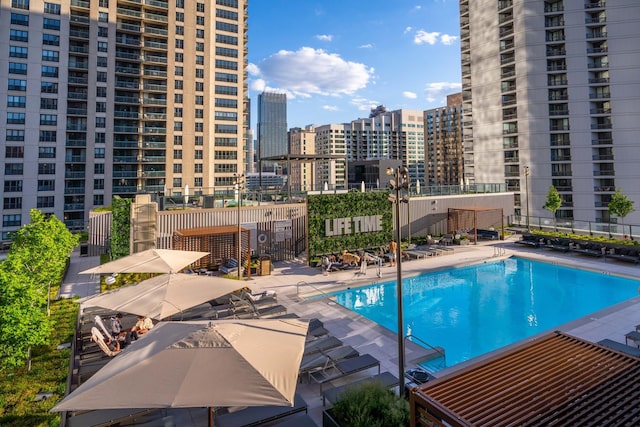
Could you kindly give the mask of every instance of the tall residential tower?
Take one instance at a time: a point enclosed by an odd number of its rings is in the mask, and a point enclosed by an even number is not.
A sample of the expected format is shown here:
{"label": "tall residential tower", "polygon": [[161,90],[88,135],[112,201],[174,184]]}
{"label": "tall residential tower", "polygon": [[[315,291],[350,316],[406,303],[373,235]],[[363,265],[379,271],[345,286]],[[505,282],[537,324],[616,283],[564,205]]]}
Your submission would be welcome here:
{"label": "tall residential tower", "polygon": [[275,156],[286,155],[289,150],[288,146],[287,125],[287,101],[285,92],[264,92],[258,95],[258,116],[257,120],[258,154],[258,161],[264,171],[272,171],[276,163],[261,160],[265,158]]}
{"label": "tall residential tower", "polygon": [[[554,185],[564,201],[556,216],[569,220],[609,222],[608,202],[617,187],[639,206],[640,200],[638,165],[640,161],[640,77],[640,55],[636,52],[640,39],[640,3],[636,0],[460,0],[465,175],[472,183],[506,182],[509,189],[517,193],[516,202],[522,215],[551,216],[543,208],[549,187]],[[626,217],[625,222],[640,223],[640,209]],[[527,202],[526,179],[531,200]]]}
{"label": "tall residential tower", "polygon": [[28,212],[32,207],[57,216],[73,229],[84,230],[90,209],[96,206],[110,205],[112,196],[131,197],[138,193],[181,193],[188,184],[191,194],[206,193],[233,184],[235,174],[243,171],[247,116],[246,88],[247,0],[186,1],[94,0],[0,0],[0,103],[0,135],[4,148],[0,154],[4,172],[2,191],[2,240],[6,240],[9,233],[28,221]]}

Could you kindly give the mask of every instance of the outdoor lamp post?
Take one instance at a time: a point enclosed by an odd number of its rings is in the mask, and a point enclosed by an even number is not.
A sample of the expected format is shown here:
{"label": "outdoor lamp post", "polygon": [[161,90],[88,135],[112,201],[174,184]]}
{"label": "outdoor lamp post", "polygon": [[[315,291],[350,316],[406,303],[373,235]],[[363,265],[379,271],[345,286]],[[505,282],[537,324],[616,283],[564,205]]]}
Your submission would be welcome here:
{"label": "outdoor lamp post", "polygon": [[389,187],[395,194],[390,194],[389,201],[395,205],[395,224],[396,256],[397,277],[396,279],[397,283],[398,325],[397,329],[398,351],[398,370],[399,374],[398,378],[400,382],[399,395],[404,392],[404,360],[405,356],[404,345],[403,299],[401,266],[402,262],[401,256],[400,231],[400,203],[408,203],[408,196],[401,197],[402,190],[408,190],[410,183],[408,176],[408,168],[400,166],[396,171],[392,168],[387,168],[386,174],[393,177],[389,182]]}
{"label": "outdoor lamp post", "polygon": [[526,206],[526,221],[527,231],[530,231],[530,197],[528,188],[528,184],[529,178],[531,172],[529,166],[524,166],[523,169],[523,173],[525,180],[525,184]]}
{"label": "outdoor lamp post", "polygon": [[[235,189],[237,193],[237,213],[238,235],[237,247],[238,249],[238,280],[241,280],[242,276],[242,260],[241,227],[241,221],[240,210],[242,197],[241,192],[243,188],[245,182],[245,178],[244,174],[240,175],[235,175]],[[249,268],[249,262],[248,265]]]}

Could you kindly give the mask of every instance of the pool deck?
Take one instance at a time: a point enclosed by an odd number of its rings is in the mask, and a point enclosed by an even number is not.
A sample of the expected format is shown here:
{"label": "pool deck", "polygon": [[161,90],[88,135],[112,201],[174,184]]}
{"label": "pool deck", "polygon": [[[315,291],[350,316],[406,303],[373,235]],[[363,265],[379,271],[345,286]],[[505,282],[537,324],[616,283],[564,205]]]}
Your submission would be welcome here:
{"label": "pool deck", "polygon": [[[303,318],[319,318],[332,335],[358,350],[361,354],[368,353],[381,361],[381,372],[388,371],[398,376],[397,354],[398,342],[395,334],[353,312],[338,305],[325,295],[335,290],[395,280],[397,272],[395,267],[382,266],[379,278],[375,267],[370,266],[365,274],[360,274],[358,270],[337,271],[324,276],[319,268],[312,268],[305,265],[303,259],[286,262],[277,262],[271,275],[253,277],[246,283],[255,293],[264,290],[276,290],[279,303],[285,305],[289,313],[294,313]],[[482,242],[477,245],[454,246],[454,253],[402,262],[402,274],[404,278],[434,270],[485,262],[516,255],[538,260],[636,279],[640,279],[640,265],[631,264],[586,256],[571,252],[563,253],[541,248],[530,248],[515,244],[518,236],[504,241]],[[594,342],[607,338],[624,343],[626,333],[635,329],[635,325],[640,324],[640,296],[620,304],[560,326],[554,329]],[[71,263],[70,270],[61,291],[62,296],[73,294],[84,296],[96,292],[95,278],[88,275],[78,277],[77,272],[98,264],[98,257],[81,257],[75,252]],[[321,426],[323,405],[319,384],[299,383],[298,391],[308,404],[308,415]],[[406,369],[411,368],[425,356],[425,350],[408,342],[405,359]],[[361,374],[351,375],[347,381],[354,381],[377,372],[372,369]],[[471,362],[465,362],[439,372],[437,376],[459,369]],[[506,350],[502,348],[490,354]],[[332,385],[341,384],[336,380]],[[477,361],[485,355],[472,360]]]}

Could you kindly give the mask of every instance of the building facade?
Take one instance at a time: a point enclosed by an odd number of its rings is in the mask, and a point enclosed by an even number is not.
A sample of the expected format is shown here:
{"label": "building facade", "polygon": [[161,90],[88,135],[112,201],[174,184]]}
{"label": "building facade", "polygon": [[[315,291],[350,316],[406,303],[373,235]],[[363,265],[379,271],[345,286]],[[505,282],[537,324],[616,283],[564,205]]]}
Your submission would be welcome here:
{"label": "building facade", "polygon": [[258,95],[258,115],[257,119],[258,157],[259,168],[263,171],[275,171],[276,163],[269,161],[263,161],[264,158],[288,154],[287,127],[287,101],[285,92],[264,92]]}
{"label": "building facade", "polygon": [[[290,154],[294,156],[297,155],[312,155],[316,154],[315,147],[315,128],[312,124],[303,128],[292,128],[289,132],[289,138]],[[290,164],[290,169],[288,177],[292,192],[303,192],[315,190],[314,183],[314,166],[313,162],[296,162]]]}
{"label": "building facade", "polygon": [[425,133],[425,154],[426,184],[430,186],[437,185],[459,185],[463,183],[463,176],[464,170],[463,166],[462,123],[462,94],[447,95],[447,106],[424,111]]}
{"label": "building facade", "polygon": [[158,1],[114,0],[84,1],[0,0],[0,101],[7,106],[0,110],[0,135],[5,145],[0,156],[4,167],[2,240],[7,240],[9,233],[28,221],[28,212],[32,207],[57,216],[71,229],[82,230],[86,227],[89,211],[96,206],[110,205],[113,196],[132,197],[137,193],[180,194],[187,184],[195,194],[233,185],[235,175],[243,171],[248,119],[246,75],[247,5],[245,0],[187,1]]}
{"label": "building facade", "polygon": [[[640,145],[637,135],[640,130],[640,83],[637,71],[640,67],[640,57],[633,48],[640,39],[640,5],[636,0],[582,1],[556,0],[534,1],[490,0],[460,0],[460,6],[465,177],[471,182],[506,182],[508,189],[517,193],[515,202],[520,215],[551,216],[542,209],[551,184],[560,192],[563,202],[556,215],[560,219],[609,223],[608,203],[617,188],[638,205],[640,201],[637,167],[640,156]],[[628,223],[640,223],[640,211],[636,210],[623,220]]]}

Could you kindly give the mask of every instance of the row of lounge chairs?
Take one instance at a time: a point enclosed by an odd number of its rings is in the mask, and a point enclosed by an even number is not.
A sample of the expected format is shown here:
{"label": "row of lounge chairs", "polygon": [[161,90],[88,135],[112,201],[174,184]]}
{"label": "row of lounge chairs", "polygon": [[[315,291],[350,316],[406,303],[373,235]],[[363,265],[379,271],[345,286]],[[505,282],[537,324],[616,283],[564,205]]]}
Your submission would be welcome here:
{"label": "row of lounge chairs", "polygon": [[640,325],[637,325],[635,330],[628,332],[625,336],[625,343],[623,343],[609,339],[605,339],[598,342],[599,344],[614,350],[627,354],[631,356],[640,358]]}
{"label": "row of lounge chairs", "polygon": [[604,244],[590,242],[584,243],[576,243],[569,239],[563,238],[545,239],[535,235],[523,235],[522,239],[515,242],[517,244],[534,248],[544,248],[562,252],[570,252],[597,258],[611,259],[636,264],[640,263],[640,251],[634,247],[609,246]]}

